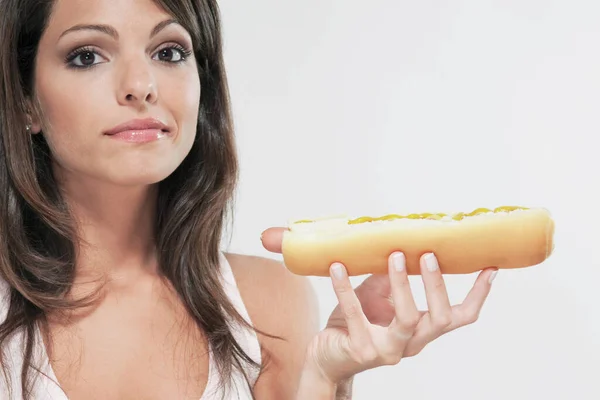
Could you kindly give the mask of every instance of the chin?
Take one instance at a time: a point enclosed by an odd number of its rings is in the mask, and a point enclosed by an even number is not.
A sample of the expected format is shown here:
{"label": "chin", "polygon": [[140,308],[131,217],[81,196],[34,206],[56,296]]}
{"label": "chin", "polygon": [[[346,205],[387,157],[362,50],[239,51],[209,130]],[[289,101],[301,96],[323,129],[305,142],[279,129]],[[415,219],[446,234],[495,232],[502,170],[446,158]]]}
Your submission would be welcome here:
{"label": "chin", "polygon": [[125,152],[116,157],[107,165],[102,174],[105,181],[107,180],[119,186],[135,186],[152,185],[162,181],[170,176],[181,164],[187,156],[192,146],[192,142],[190,139],[189,143],[180,143],[179,146],[160,146],[155,148],[151,151],[137,151]]}
{"label": "chin", "polygon": [[157,162],[145,164],[143,167],[135,166],[130,164],[122,166],[116,170],[112,169],[108,175],[104,175],[102,179],[103,180],[118,186],[125,186],[127,187],[152,185],[161,182],[172,174],[177,168],[183,160],[177,162],[172,161],[168,163],[164,163]]}
{"label": "chin", "polygon": [[129,187],[135,187],[152,185],[158,183],[167,178],[171,174],[167,174],[157,173],[148,172],[143,174],[123,176],[110,179],[110,183],[118,186]]}

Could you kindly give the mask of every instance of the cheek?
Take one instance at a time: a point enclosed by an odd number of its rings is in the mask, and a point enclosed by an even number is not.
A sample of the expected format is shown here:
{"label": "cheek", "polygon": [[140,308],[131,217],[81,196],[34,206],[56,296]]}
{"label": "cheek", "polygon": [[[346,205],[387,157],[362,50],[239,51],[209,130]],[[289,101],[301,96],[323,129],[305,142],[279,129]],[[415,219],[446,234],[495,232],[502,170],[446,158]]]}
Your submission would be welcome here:
{"label": "cheek", "polygon": [[41,80],[38,86],[38,94],[44,114],[43,133],[57,162],[61,164],[73,164],[89,155],[93,149],[91,138],[96,130],[93,121],[102,115],[101,105],[103,104],[98,87],[88,87],[84,90],[78,90],[72,79],[68,80],[56,78],[57,79]]}
{"label": "cheek", "polygon": [[191,129],[195,130],[198,117],[198,112],[200,100],[201,90],[199,79],[197,75],[193,75],[179,81],[177,85],[170,90],[168,102],[175,118],[180,123],[187,129]]}
{"label": "cheek", "polygon": [[177,125],[179,133],[178,141],[182,151],[187,152],[192,146],[196,133],[201,92],[201,88],[198,75],[196,73],[179,80],[176,85],[169,85],[167,90],[162,91],[163,102],[170,110]]}

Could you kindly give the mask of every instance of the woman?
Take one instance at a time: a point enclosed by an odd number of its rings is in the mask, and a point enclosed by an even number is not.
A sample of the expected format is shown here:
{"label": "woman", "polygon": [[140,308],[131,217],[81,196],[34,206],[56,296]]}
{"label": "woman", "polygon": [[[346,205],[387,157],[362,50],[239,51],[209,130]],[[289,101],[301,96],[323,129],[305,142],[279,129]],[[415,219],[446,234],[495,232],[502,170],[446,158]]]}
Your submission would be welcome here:
{"label": "woman", "polygon": [[[0,343],[1,355],[0,398],[19,399],[206,399],[210,398],[303,399],[331,399],[349,396],[353,376],[365,370],[399,362],[402,357],[413,356],[436,337],[475,320],[487,295],[495,270],[483,270],[463,305],[451,307],[433,254],[423,258],[423,277],[430,311],[419,314],[411,296],[401,254],[390,255],[389,276],[371,276],[354,292],[341,264],[332,266],[332,285],[340,302],[324,330],[319,332],[315,298],[306,279],[291,274],[274,260],[220,253],[220,238],[236,184],[237,164],[222,54],[218,11],[215,0],[137,0],[118,2],[107,0],[0,0],[0,194]],[[264,247],[277,251],[282,230],[270,229],[263,238]]]}

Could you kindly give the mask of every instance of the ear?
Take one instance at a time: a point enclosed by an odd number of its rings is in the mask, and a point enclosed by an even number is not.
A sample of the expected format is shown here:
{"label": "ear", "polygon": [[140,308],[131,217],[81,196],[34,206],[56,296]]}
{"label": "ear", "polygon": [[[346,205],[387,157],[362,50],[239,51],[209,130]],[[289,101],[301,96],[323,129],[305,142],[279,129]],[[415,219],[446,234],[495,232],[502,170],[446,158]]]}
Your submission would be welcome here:
{"label": "ear", "polygon": [[31,126],[30,134],[39,134],[41,131],[41,125],[38,123],[40,122],[34,122],[30,124]]}
{"label": "ear", "polygon": [[39,112],[37,112],[37,109],[30,99],[26,100],[27,105],[26,107],[27,111],[26,118],[28,127],[30,125],[30,134],[37,134],[41,132],[41,122],[39,116]]}

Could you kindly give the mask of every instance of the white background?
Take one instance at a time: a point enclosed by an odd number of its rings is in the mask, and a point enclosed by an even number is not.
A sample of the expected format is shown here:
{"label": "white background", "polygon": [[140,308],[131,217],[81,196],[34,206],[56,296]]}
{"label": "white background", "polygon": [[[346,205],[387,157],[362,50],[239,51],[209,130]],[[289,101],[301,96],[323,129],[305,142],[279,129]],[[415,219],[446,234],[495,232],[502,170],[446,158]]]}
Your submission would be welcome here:
{"label": "white background", "polygon": [[[552,212],[556,222],[556,251],[547,262],[534,268],[500,272],[478,323],[435,340],[417,357],[401,361],[400,365],[362,373],[355,380],[355,399],[600,399],[600,302],[599,277],[600,162],[598,152],[600,93],[600,4],[592,1],[521,0],[425,1],[360,0],[247,1],[222,0],[225,48],[242,167],[235,227],[229,251],[280,258],[263,250],[258,237],[265,227],[285,225],[289,218],[345,213],[357,216],[392,212],[455,211],[503,205],[544,206]],[[328,278],[312,279],[319,295],[323,324],[336,303]],[[454,304],[461,301],[476,276],[449,276],[448,289]],[[426,305],[419,279],[414,277],[415,294],[419,305]]]}

